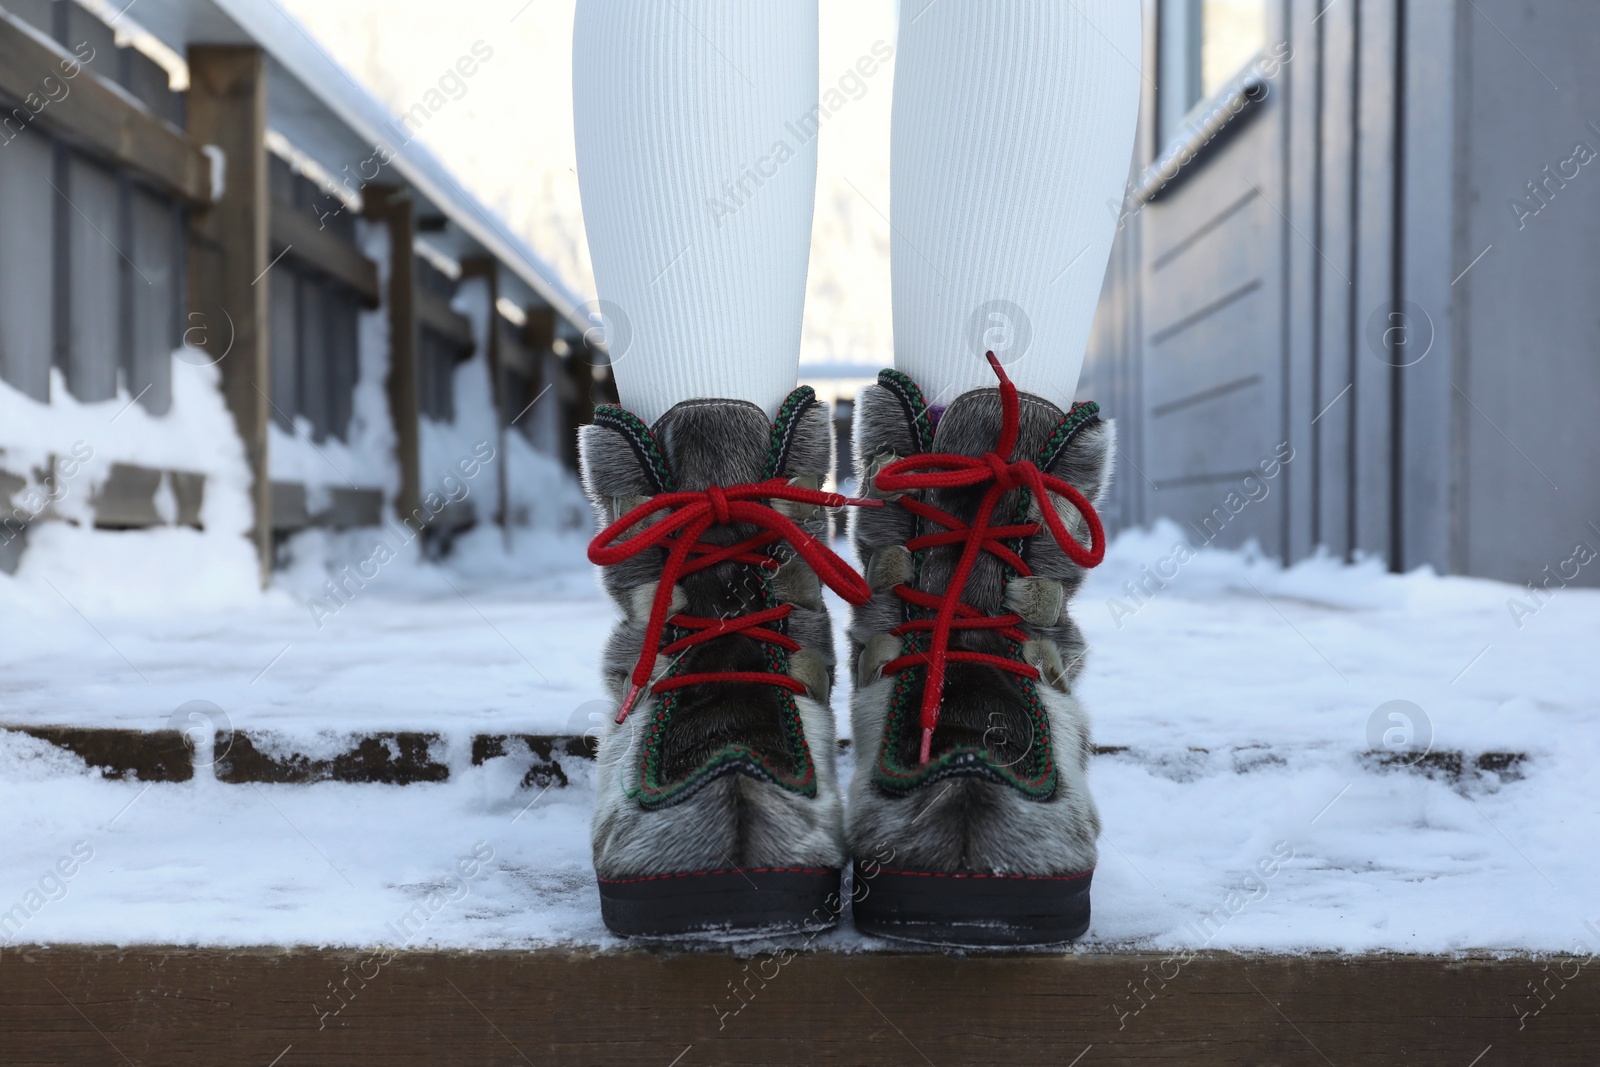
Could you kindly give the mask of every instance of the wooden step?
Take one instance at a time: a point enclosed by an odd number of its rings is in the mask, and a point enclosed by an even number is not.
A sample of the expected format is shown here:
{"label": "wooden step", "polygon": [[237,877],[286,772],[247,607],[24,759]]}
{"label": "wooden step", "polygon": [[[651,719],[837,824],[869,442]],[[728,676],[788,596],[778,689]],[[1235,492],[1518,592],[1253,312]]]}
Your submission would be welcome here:
{"label": "wooden step", "polygon": [[[387,785],[449,780],[448,740],[439,733],[412,731],[373,731],[347,734],[332,740],[322,736],[307,738],[267,730],[218,730],[210,756],[216,778],[230,784],[336,781]],[[189,736],[174,730],[141,731],[116,728],[0,725],[0,730],[15,730],[70,751],[110,777],[149,781],[187,781],[195,774]],[[571,768],[594,759],[596,739],[587,735],[479,734],[470,737],[470,757],[473,767],[501,758],[523,759],[529,764],[520,785],[525,789],[569,785]],[[1374,751],[1353,753],[1371,770],[1411,773],[1441,780],[1460,788],[1488,779],[1496,784],[1517,781],[1525,775],[1529,758],[1523,753],[1443,750],[1416,755]],[[1119,745],[1095,746],[1096,757],[1132,760],[1171,770],[1175,759],[1207,760],[1214,752],[1206,748],[1155,750]],[[1227,747],[1231,769],[1238,773],[1283,761],[1273,746],[1256,744]],[[839,740],[840,755],[850,752],[850,739]]]}
{"label": "wooden step", "polygon": [[78,1063],[298,1065],[334,1063],[527,1065],[639,1064],[645,1067],[695,1067],[706,1064],[1039,1065],[1089,1067],[1160,1062],[1195,1067],[1248,1064],[1593,1065],[1600,1026],[1600,983],[1582,974],[1583,960],[1457,958],[1114,954],[830,953],[801,945],[782,950],[389,952],[370,949],[222,949],[73,947],[6,949],[0,969],[4,1062],[9,1065]]}

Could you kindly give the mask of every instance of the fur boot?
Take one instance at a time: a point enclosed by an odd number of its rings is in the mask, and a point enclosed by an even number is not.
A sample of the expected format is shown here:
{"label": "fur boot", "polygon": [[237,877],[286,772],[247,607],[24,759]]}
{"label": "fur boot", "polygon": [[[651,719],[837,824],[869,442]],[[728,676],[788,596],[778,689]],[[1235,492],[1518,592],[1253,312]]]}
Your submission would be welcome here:
{"label": "fur boot", "polygon": [[[1003,387],[966,392],[941,413],[929,409],[914,381],[889,370],[857,402],[856,461],[864,494],[888,500],[888,507],[854,513],[853,539],[874,596],[852,614],[849,666],[857,683],[852,706],[855,764],[848,811],[848,837],[855,862],[855,920],[867,933],[964,944],[1053,943],[1072,939],[1086,930],[1100,821],[1086,781],[1091,745],[1088,720],[1072,689],[1087,648],[1066,604],[1103,553],[1103,534],[1093,508],[1108,488],[1114,449],[1113,427],[1088,403],[1065,412],[1036,396],[1016,393],[994,362]],[[934,665],[941,607],[948,617],[943,664]],[[995,537],[975,536],[980,521]],[[950,588],[964,569],[962,589]]]}
{"label": "fur boot", "polygon": [[833,462],[831,421],[808,387],[793,392],[773,422],[749,402],[710,399],[680,402],[651,427],[619,407],[603,406],[581,433],[583,483],[602,527],[589,558],[602,566],[603,585],[622,613],[604,652],[602,673],[620,712],[600,741],[592,842],[605,922],[616,933],[663,936],[831,925],[839,914],[838,877],[843,858],[841,802],[835,773],[836,741],[830,698],[835,664],[823,583],[855,602],[867,598],[866,586],[827,546],[840,497],[817,491]]}

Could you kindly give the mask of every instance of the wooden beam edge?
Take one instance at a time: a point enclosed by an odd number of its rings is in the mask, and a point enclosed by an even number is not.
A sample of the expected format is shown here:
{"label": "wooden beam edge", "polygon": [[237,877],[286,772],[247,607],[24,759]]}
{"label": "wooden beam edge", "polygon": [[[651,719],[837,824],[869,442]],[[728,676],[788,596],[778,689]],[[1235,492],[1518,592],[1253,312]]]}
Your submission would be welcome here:
{"label": "wooden beam edge", "polygon": [[0,127],[7,141],[24,127],[14,121],[18,110],[31,115],[29,122],[113,163],[132,169],[156,187],[196,207],[212,204],[211,161],[199,144],[178,128],[152,114],[144,105],[120,86],[83,65],[77,57],[0,8],[0,92],[22,103],[0,116]]}

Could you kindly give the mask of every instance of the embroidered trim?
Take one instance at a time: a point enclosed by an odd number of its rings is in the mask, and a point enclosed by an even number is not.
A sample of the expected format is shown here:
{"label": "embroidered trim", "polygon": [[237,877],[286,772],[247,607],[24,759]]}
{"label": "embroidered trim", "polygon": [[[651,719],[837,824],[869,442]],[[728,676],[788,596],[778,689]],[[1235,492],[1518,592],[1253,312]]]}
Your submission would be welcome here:
{"label": "embroidered trim", "polygon": [[802,416],[817,402],[812,386],[800,386],[791,392],[780,407],[774,422],[768,454],[763,474],[763,479],[779,476],[786,466],[791,445]]}
{"label": "embroidered trim", "polygon": [[[896,744],[912,718],[914,696],[925,677],[926,668],[916,667],[901,672],[897,679],[874,772],[874,780],[882,788],[894,794],[905,794],[943,778],[958,774],[978,774],[1014,787],[1031,799],[1046,800],[1055,793],[1057,778],[1047,714],[1031,679],[1018,678],[1033,721],[1034,740],[1030,748],[1031,776],[1023,777],[1011,766],[1002,766],[988,757],[986,750],[967,748],[952,749],[926,764],[904,765],[895,754]],[[907,634],[903,647],[910,652],[909,644],[923,634]],[[965,758],[976,754],[982,762],[975,766],[969,765]],[[1011,653],[1016,656],[1020,651],[1015,642],[1011,642]]]}
{"label": "embroidered trim", "polygon": [[652,431],[639,417],[619,406],[607,404],[596,407],[593,419],[594,424],[608,428],[622,435],[633,450],[642,467],[651,478],[656,493],[677,491],[675,479]]}
{"label": "embroidered trim", "polygon": [[[800,770],[797,775],[774,765],[770,758],[745,745],[729,744],[684,778],[668,783],[662,775],[664,734],[678,708],[679,689],[661,695],[643,748],[637,787],[628,794],[645,808],[657,808],[681,802],[712,780],[733,772],[742,772],[808,798],[818,795],[816,769],[794,693],[775,686],[792,755]],[[803,415],[817,402],[813,388],[803,385],[792,392],[781,405],[773,425],[763,478],[779,476],[787,463],[794,436]],[[778,645],[764,644],[770,672],[789,674],[789,653]],[[771,589],[771,575],[761,574],[759,588],[763,609],[779,604]],[[685,657],[674,663],[666,676],[674,677],[686,670]],[[684,632],[673,626],[667,635],[671,641],[684,636]],[[653,447],[655,439],[637,418],[632,419],[644,432]],[[778,623],[779,632],[787,633],[787,620]]]}
{"label": "embroidered trim", "polygon": [[1040,450],[1038,464],[1042,470],[1049,470],[1081,431],[1101,421],[1099,405],[1092,401],[1078,402],[1064,415]]}
{"label": "embroidered trim", "polygon": [[927,452],[933,450],[934,428],[929,407],[920,388],[908,375],[894,369],[884,369],[878,375],[878,384],[893,393],[900,402],[915,437],[918,451]]}

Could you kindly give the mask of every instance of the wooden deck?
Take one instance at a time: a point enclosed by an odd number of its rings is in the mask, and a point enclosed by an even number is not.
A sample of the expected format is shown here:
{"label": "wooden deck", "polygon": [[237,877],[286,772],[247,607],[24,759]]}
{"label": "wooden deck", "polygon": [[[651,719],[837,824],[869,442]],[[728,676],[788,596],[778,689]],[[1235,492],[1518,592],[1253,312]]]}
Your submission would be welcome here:
{"label": "wooden deck", "polygon": [[337,1063],[614,1064],[683,1067],[705,1064],[1048,1064],[1059,1067],[1162,1062],[1176,1064],[1447,1064],[1455,1066],[1594,1064],[1600,1032],[1600,985],[1577,960],[1279,957],[1208,954],[1188,960],[1141,954],[1025,955],[862,954],[540,950],[386,955],[369,950],[27,947],[5,950],[0,964],[0,1059],[9,1065],[78,1063],[295,1065]]}

